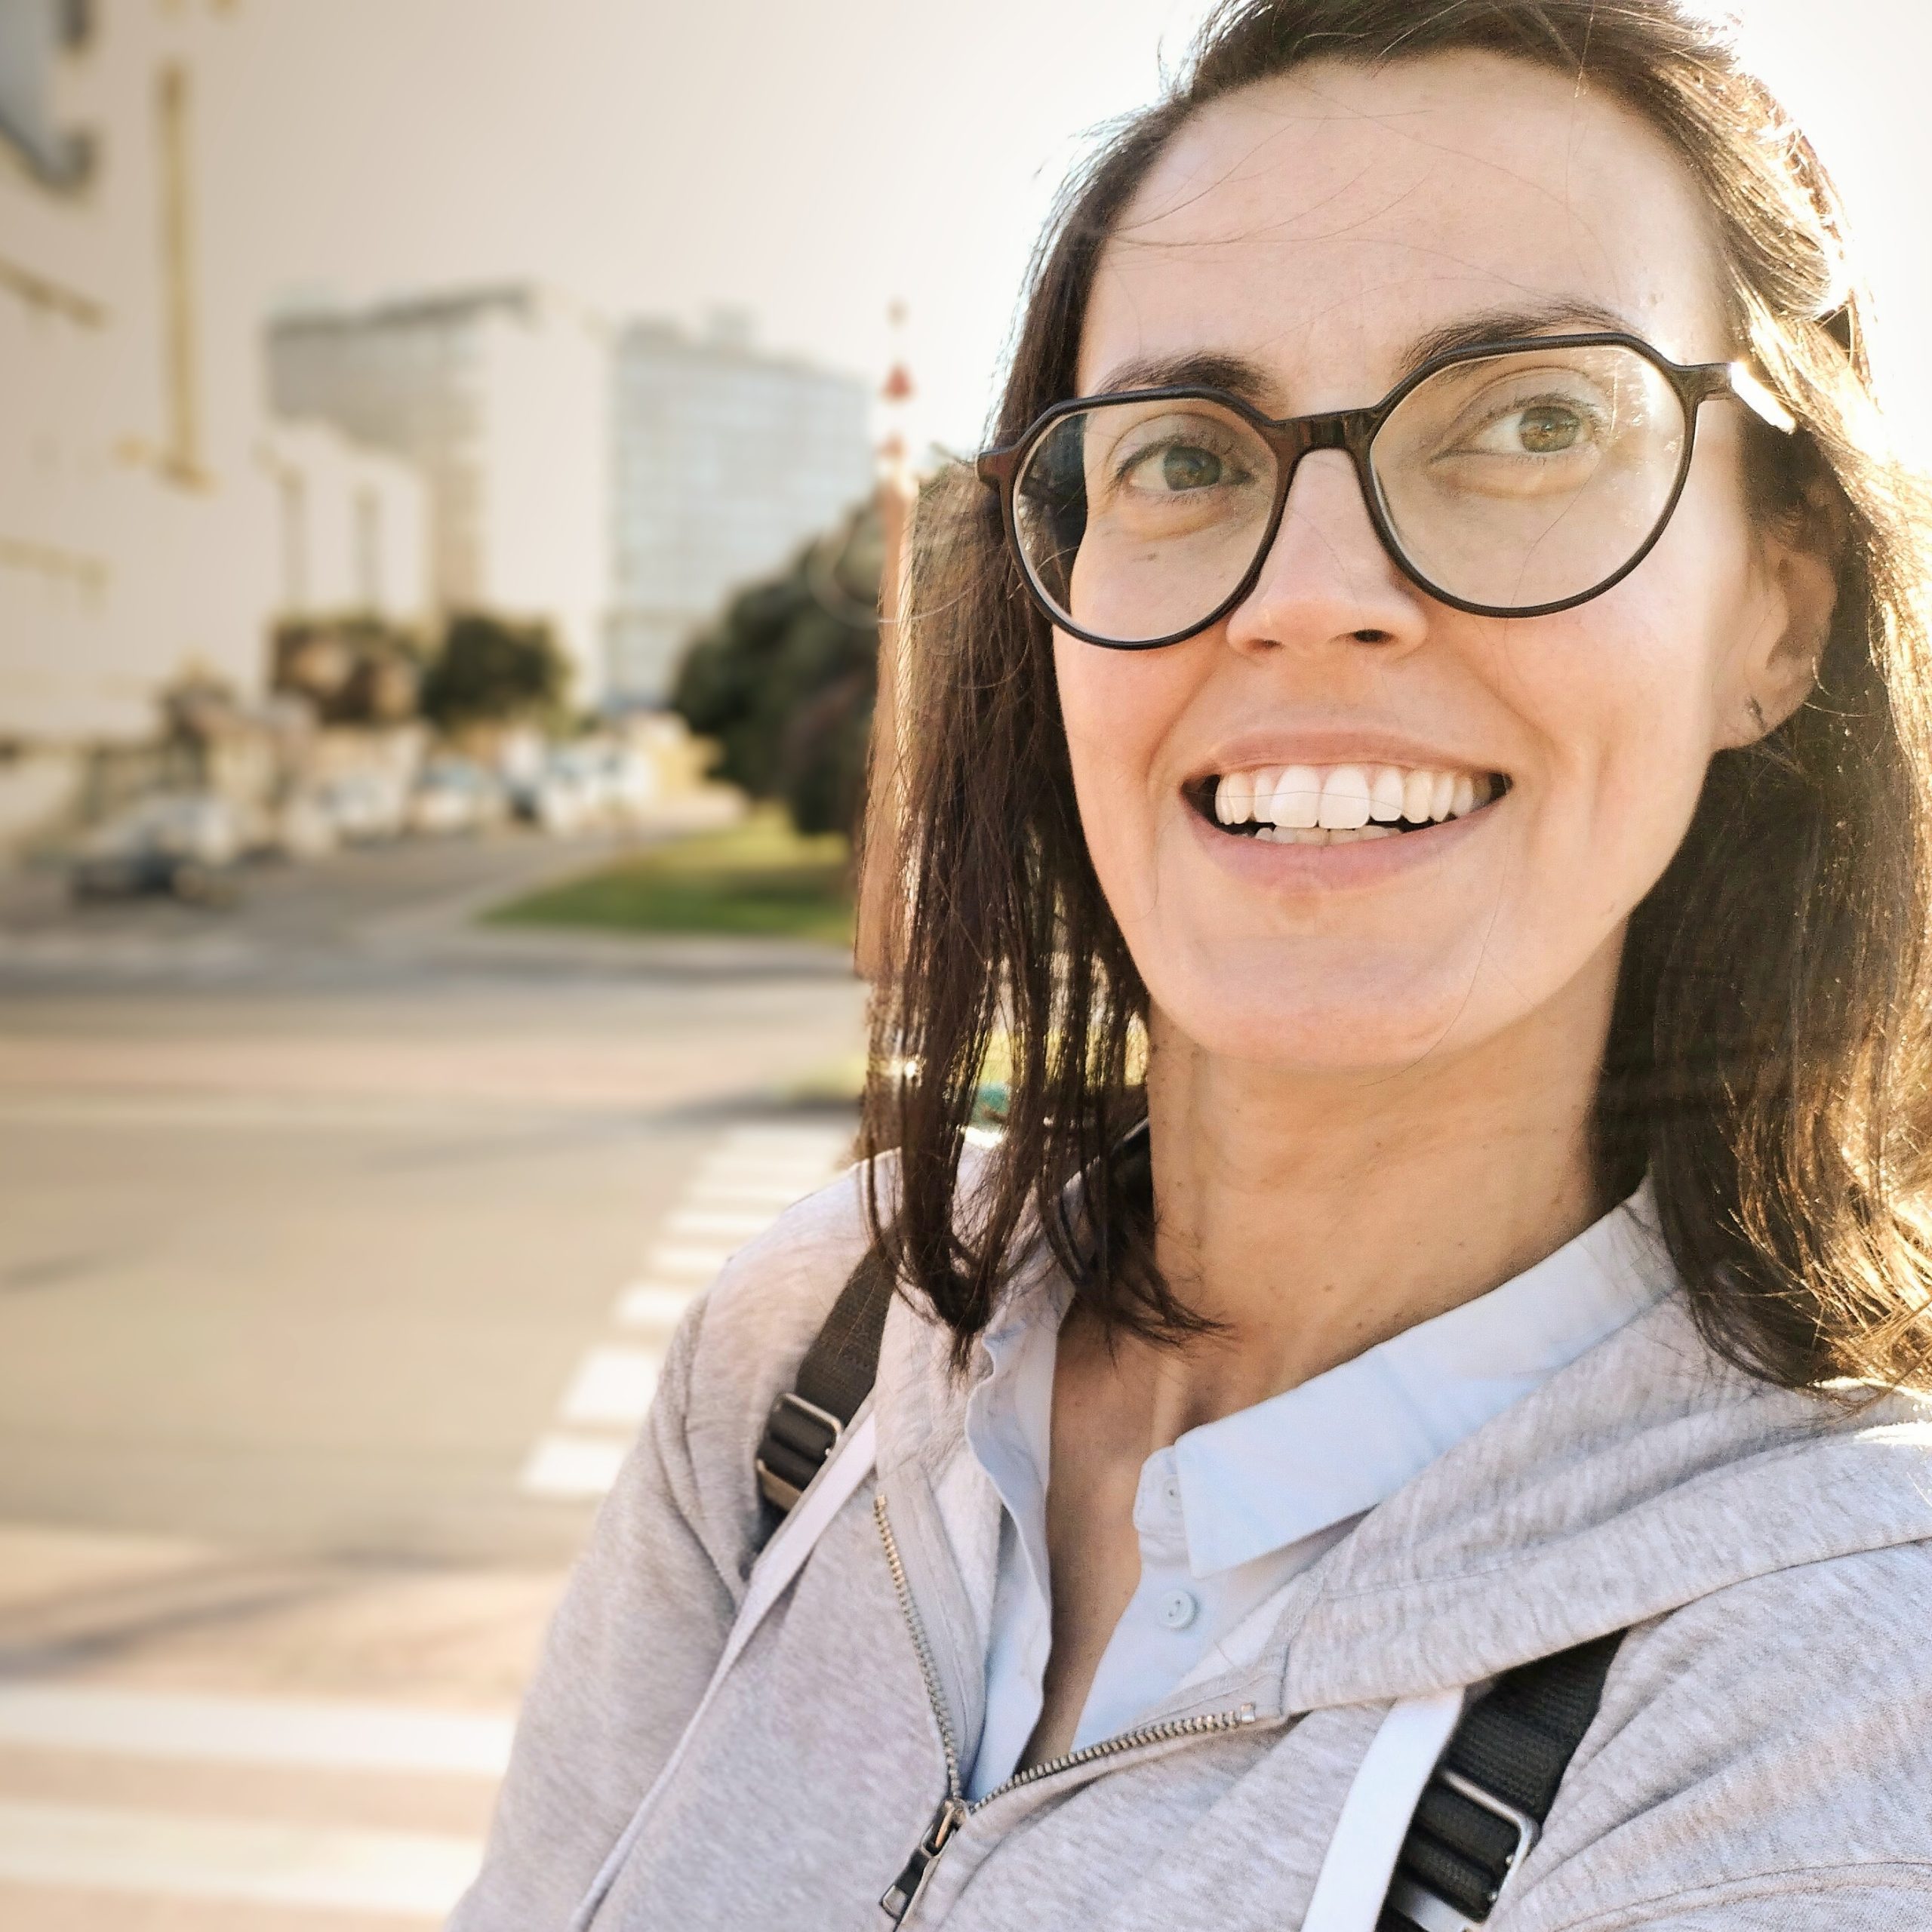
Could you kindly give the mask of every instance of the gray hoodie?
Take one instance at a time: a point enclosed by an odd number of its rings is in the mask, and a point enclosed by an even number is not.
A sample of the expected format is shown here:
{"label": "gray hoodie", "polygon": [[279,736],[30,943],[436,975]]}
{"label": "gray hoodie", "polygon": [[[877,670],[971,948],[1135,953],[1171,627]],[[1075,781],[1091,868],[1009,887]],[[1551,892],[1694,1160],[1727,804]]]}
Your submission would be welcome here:
{"label": "gray hoodie", "polygon": [[[1392,1701],[1481,1683],[1515,1665],[1628,1626],[1601,1702],[1537,1844],[1488,1922],[1502,1932],[1932,1932],[1932,1406],[1895,1395],[1857,1413],[1752,1382],[1712,1359],[1674,1291],[1425,1469],[1292,1583],[1146,1721],[1154,1737],[992,1795],[956,1831],[904,1922],[909,1931],[1013,1932],[1072,1924],[1087,1932],[1289,1932],[1300,1926],[1351,1780]],[[875,1398],[878,1467],[832,1519],[798,1575],[724,1676],[589,1923],[600,1932],[720,1926],[739,1932],[882,1932],[880,1900],[931,1826],[948,1788],[947,1746],[969,1761],[980,1722],[1000,1504],[962,1438],[967,1388],[947,1372],[946,1333],[903,1303],[888,1318]],[[452,1932],[564,1932],[703,1696],[745,1589],[759,1524],[752,1460],[763,1423],[866,1242],[857,1187],[851,1177],[797,1208],[735,1259],[679,1329],[650,1417],[560,1609],[525,1710],[481,1876],[451,1920]],[[1635,1242],[1630,1266],[1668,1270],[1654,1243]]]}

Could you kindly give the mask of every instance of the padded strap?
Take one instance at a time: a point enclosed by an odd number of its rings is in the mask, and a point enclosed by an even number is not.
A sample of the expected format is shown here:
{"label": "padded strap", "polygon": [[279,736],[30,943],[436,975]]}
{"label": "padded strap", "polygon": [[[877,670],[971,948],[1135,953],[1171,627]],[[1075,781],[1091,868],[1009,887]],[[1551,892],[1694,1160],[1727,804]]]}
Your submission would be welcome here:
{"label": "padded strap", "polygon": [[779,1395],[769,1414],[755,1460],[761,1493],[781,1517],[789,1512],[824,1463],[871,1391],[876,1374],[883,1330],[894,1287],[891,1271],[875,1251],[869,1253],[854,1270],[801,1363],[791,1389]]}
{"label": "padded strap", "polygon": [[1509,1671],[1463,1716],[1422,1795],[1398,1857],[1380,1932],[1466,1932],[1487,1920],[1506,1881],[1533,1846],[1555,1801],[1559,1784],[1598,1708],[1606,1677],[1624,1632],[1619,1632]]}
{"label": "padded strap", "polygon": [[[772,1512],[767,1522],[772,1527],[789,1512],[826,1460],[873,1387],[886,1318],[896,1285],[891,1268],[875,1246],[863,1257],[849,1277],[824,1324],[806,1352],[790,1389],[779,1395],[769,1412],[754,1461],[759,1489]],[[1151,1190],[1151,1165],[1144,1116],[1124,1134],[1114,1151],[1114,1160],[1126,1162],[1124,1185]],[[1063,1197],[1063,1212],[1075,1190],[1069,1187]]]}

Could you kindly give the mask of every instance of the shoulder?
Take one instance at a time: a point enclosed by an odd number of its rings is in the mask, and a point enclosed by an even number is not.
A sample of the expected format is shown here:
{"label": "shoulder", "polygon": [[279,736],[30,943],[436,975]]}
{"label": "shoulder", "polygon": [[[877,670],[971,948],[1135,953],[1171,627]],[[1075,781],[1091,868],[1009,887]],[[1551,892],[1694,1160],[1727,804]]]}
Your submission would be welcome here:
{"label": "shoulder", "polygon": [[[779,1395],[793,1386],[800,1364],[853,1272],[871,1247],[874,1219],[891,1220],[897,1188],[897,1155],[890,1151],[855,1167],[786,1211],[768,1230],[737,1251],[686,1315],[667,1359],[652,1420],[662,1457],[681,1470],[684,1506],[727,1576],[742,1576],[757,1543],[761,1515],[752,1465],[767,1415]],[[962,1152],[956,1196],[963,1219],[983,1177],[984,1155],[970,1146]],[[915,1380],[943,1379],[946,1350],[940,1346],[921,1352]],[[894,1384],[906,1396],[906,1363],[897,1363]]]}
{"label": "shoulder", "polygon": [[1512,1925],[1582,1929],[1676,1926],[1675,1909],[1701,1900],[1684,1925],[1755,1925],[1758,1902],[1784,1900],[1764,1924],[1823,1928],[1864,1925],[1860,1898],[1889,1902],[1906,1893],[1932,1923],[1932,1648],[1923,1638],[1924,1606],[1932,1599],[1932,1543],[1916,1540],[1802,1564],[1737,1583],[1631,1631],[1614,1664],[1597,1721],[1567,1777],[1536,1862],[1543,1875],[1525,1890]]}
{"label": "shoulder", "polygon": [[[860,1164],[786,1210],[770,1229],[737,1251],[687,1313],[666,1361],[654,1423],[673,1439],[664,1446],[684,1466],[691,1515],[715,1533],[717,1554],[734,1548],[738,1559],[723,1567],[740,1570],[755,1542],[760,1514],[752,1463],[768,1410],[780,1393],[791,1386],[804,1355],[871,1243],[866,1168]],[[873,1180],[884,1209],[892,1171],[889,1157],[878,1162]]]}

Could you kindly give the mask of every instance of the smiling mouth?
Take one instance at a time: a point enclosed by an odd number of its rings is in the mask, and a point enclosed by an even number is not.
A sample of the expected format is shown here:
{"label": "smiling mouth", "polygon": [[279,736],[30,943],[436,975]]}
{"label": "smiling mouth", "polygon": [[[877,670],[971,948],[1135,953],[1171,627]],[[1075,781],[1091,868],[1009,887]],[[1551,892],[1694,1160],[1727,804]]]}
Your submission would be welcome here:
{"label": "smiling mouth", "polygon": [[1399,836],[1484,810],[1507,793],[1511,781],[1501,773],[1385,765],[1263,767],[1208,777],[1186,788],[1189,801],[1199,814],[1228,835],[1281,844],[1327,846]]}

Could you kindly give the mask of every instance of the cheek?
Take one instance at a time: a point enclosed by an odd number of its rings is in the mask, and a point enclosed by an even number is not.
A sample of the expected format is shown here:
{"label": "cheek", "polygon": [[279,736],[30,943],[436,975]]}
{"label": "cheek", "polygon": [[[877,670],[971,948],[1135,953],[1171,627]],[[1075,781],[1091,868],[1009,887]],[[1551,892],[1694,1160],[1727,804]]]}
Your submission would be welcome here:
{"label": "cheek", "polygon": [[1683,532],[1687,541],[1660,548],[1633,577],[1595,603],[1537,624],[1534,634],[1497,641],[1494,662],[1496,681],[1542,746],[1540,778],[1547,830],[1566,846],[1588,842],[1595,889],[1628,911],[1651,888],[1673,855],[1694,809],[1724,715],[1728,672],[1752,605],[1749,571],[1730,566],[1721,531],[1694,518]]}
{"label": "cheek", "polygon": [[1109,885],[1107,857],[1115,848],[1151,837],[1152,811],[1164,789],[1161,755],[1176,721],[1186,709],[1196,681],[1190,661],[1198,654],[1188,645],[1147,652],[1111,651],[1056,632],[1054,644],[1056,676],[1073,777],[1084,827],[1103,885]]}

